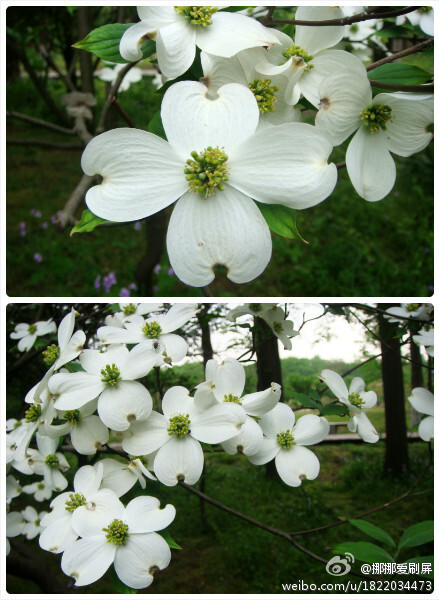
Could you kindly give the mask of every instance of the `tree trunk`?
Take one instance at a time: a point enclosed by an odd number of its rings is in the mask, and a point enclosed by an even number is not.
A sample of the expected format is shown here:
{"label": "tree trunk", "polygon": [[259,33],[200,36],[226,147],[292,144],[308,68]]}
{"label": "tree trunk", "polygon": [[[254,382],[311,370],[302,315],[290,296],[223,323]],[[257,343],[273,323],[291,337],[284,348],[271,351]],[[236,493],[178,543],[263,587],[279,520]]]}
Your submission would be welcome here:
{"label": "tree trunk", "polygon": [[[281,365],[278,347],[278,340],[264,320],[259,317],[255,317],[254,345],[257,358],[257,390],[262,391],[270,387],[272,382],[277,383],[282,386],[282,380]],[[274,459],[266,464],[266,475],[271,478],[275,476],[277,472],[275,466]]]}
{"label": "tree trunk", "polygon": [[[387,322],[383,315],[379,315],[379,333],[381,342],[382,358],[382,373],[386,429],[386,446],[384,470],[386,474],[399,475],[407,471],[409,464],[407,433],[405,414],[405,396],[399,338],[395,337],[397,330],[397,324]],[[384,304],[379,306],[384,310],[393,306],[389,304]]]}
{"label": "tree trunk", "polygon": [[156,264],[160,262],[166,238],[166,228],[167,220],[166,209],[164,209],[149,217],[146,221],[147,247],[146,251],[136,268],[136,278],[139,288],[140,295],[145,296],[155,296],[152,288],[153,274],[153,270]]}
{"label": "tree trunk", "polygon": [[[89,52],[79,51],[81,79],[81,92],[88,93],[94,94],[93,68],[92,67],[92,56]],[[90,6],[78,6],[78,33],[81,40],[85,38],[90,32]]]}
{"label": "tree trunk", "polygon": [[208,312],[211,306],[210,304],[205,304],[199,312],[197,316],[201,331],[201,340],[203,356],[204,367],[206,367],[207,362],[213,358],[213,350],[211,342],[210,326],[209,325],[210,320]]}

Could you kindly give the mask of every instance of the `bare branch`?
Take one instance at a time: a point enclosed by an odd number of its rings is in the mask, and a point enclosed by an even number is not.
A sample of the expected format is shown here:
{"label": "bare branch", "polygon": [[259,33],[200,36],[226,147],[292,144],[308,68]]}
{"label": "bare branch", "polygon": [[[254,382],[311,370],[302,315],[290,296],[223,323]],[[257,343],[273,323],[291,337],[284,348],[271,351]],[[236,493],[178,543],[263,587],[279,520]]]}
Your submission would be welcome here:
{"label": "bare branch", "polygon": [[59,149],[66,150],[80,150],[85,147],[81,144],[71,144],[51,142],[39,139],[21,139],[7,138],[6,143],[10,145],[40,146]]}
{"label": "bare branch", "polygon": [[79,182],[71,194],[64,207],[57,216],[57,219],[54,225],[57,230],[61,232],[68,226],[77,224],[77,220],[74,216],[75,213],[82,201],[86,192],[93,184],[97,182],[96,176],[91,176],[84,174]]}
{"label": "bare branch", "polygon": [[32,124],[37,126],[44,127],[51,130],[67,135],[73,135],[76,133],[74,128],[70,129],[39,119],[30,116],[23,113],[12,111],[6,111],[6,117],[18,119]]}
{"label": "bare branch", "polygon": [[102,133],[105,129],[105,123],[107,115],[124,77],[129,71],[132,68],[138,63],[134,62],[132,63],[128,63],[119,73],[115,81],[111,87],[110,91],[108,95],[100,117],[99,122],[96,129],[96,135]]}
{"label": "bare branch", "polygon": [[342,26],[360,22],[372,19],[394,17],[406,14],[414,11],[418,9],[418,6],[413,6],[402,9],[385,12],[378,12],[378,8],[375,12],[366,11],[357,15],[355,15],[338,19],[315,21],[288,19],[271,19],[267,25],[286,23],[287,24],[291,24],[303,26]]}
{"label": "bare branch", "polygon": [[418,44],[416,44],[402,51],[396,53],[390,56],[384,58],[373,63],[366,68],[367,71],[370,71],[377,67],[417,52],[422,52],[430,48],[434,43],[434,37],[427,40]]}

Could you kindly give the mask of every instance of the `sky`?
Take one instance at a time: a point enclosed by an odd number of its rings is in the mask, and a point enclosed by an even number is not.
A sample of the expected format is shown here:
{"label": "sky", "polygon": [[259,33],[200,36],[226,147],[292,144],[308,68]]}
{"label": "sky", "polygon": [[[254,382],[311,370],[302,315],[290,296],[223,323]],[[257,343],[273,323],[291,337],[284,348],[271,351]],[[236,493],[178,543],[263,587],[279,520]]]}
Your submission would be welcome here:
{"label": "sky", "polygon": [[[362,359],[362,350],[365,346],[371,354],[375,353],[376,349],[373,345],[367,342],[362,325],[353,321],[349,324],[343,316],[326,315],[319,319],[305,323],[298,336],[292,339],[292,350],[284,350],[283,345],[279,343],[279,349],[281,358],[291,357],[310,358],[317,356],[329,360],[341,360],[345,362],[352,362]],[[324,309],[320,304],[299,304],[289,305],[289,319],[293,321],[296,330],[299,329],[304,319],[309,320],[322,314]],[[231,349],[227,350],[227,346],[237,336],[233,334],[221,334],[214,332],[212,336],[213,347],[220,357],[230,356],[236,358],[242,353],[242,349],[238,350]],[[237,319],[238,323],[253,322],[250,314]],[[229,304],[231,308],[239,305]]]}

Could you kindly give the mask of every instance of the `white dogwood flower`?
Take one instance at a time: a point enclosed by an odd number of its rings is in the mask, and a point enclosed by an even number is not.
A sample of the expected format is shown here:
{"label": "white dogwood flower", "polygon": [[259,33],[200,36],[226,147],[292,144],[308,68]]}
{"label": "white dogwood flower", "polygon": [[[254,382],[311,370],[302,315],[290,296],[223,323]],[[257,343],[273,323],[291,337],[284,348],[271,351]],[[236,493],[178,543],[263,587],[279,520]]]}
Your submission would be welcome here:
{"label": "white dogwood flower", "polygon": [[184,73],[193,63],[197,47],[211,54],[226,57],[230,57],[243,49],[260,46],[268,46],[279,43],[276,33],[250,18],[239,14],[227,12],[218,12],[218,8],[207,6],[192,7],[188,6],[155,6],[143,6],[137,8],[141,21],[128,29],[120,40],[120,53],[126,61],[136,61],[143,57],[139,47],[146,37],[156,39],[157,58],[160,70],[166,77],[173,79]]}
{"label": "white dogwood flower", "polygon": [[434,395],[427,389],[418,387],[413,389],[411,395],[408,399],[413,408],[420,413],[428,415],[427,417],[421,420],[418,428],[418,432],[421,439],[428,442],[434,440]]}
{"label": "white dogwood flower", "polygon": [[250,303],[235,308],[228,312],[227,319],[235,321],[240,316],[247,314],[252,314],[253,316],[262,318],[267,324],[282,343],[285,349],[292,349],[292,344],[290,338],[299,335],[299,332],[295,331],[293,322],[285,319],[285,311],[276,304]]}
{"label": "white dogwood flower", "polygon": [[168,566],[171,556],[169,546],[163,538],[155,532],[166,528],[175,518],[175,507],[169,504],[163,509],[159,509],[160,501],[150,496],[139,496],[131,501],[125,508],[119,500],[100,513],[93,515],[93,519],[84,519],[85,513],[78,514],[74,524],[75,530],[82,539],[76,540],[65,549],[61,563],[61,568],[67,575],[74,577],[76,586],[88,585],[103,576],[113,562],[117,575],[122,582],[134,589],[143,589],[153,582],[153,574],[156,569],[163,569]]}
{"label": "white dogwood flower", "polygon": [[41,522],[45,515],[49,514],[45,511],[38,513],[36,509],[32,506],[27,506],[21,513],[25,521],[23,526],[22,533],[28,540],[32,539],[39,535],[43,529]]}
{"label": "white dogwood flower", "polygon": [[[32,448],[28,448],[27,452],[28,456],[26,462],[32,473],[39,475],[43,475],[45,484],[55,491],[62,491],[67,487],[68,483],[63,473],[71,468],[63,453],[57,452],[56,451],[60,439],[51,439],[38,433],[36,435],[37,449]],[[18,468],[16,464],[14,468]]]}
{"label": "white dogwood flower", "polygon": [[[97,74],[97,76],[100,80],[111,83],[114,83],[118,76],[120,71],[126,66],[123,64],[106,63],[114,66],[113,67],[107,66],[102,68]],[[136,67],[132,67],[126,74],[123,79],[119,87],[119,92],[123,92],[129,89],[131,83],[136,83],[142,80],[143,74],[141,69]]]}
{"label": "white dogwood flower", "polygon": [[106,458],[96,463],[95,466],[102,463],[103,471],[101,487],[109,489],[113,491],[120,497],[130,490],[138,481],[144,490],[146,486],[145,476],[152,481],[157,479],[144,464],[144,457],[141,458],[132,458],[129,462],[117,460],[110,458]]}
{"label": "white dogwood flower", "polygon": [[320,468],[319,460],[314,453],[304,446],[321,442],[329,434],[329,423],[325,418],[310,414],[303,416],[295,423],[295,414],[287,404],[279,403],[269,412],[262,417],[259,423],[265,436],[258,452],[248,457],[251,463],[258,465],[265,464],[274,458],[276,468],[281,479],[288,485],[295,487],[300,486],[303,479],[315,479],[318,475]]}
{"label": "white dogwood flower", "polygon": [[51,318],[47,321],[39,321],[33,324],[23,323],[16,324],[14,331],[10,335],[11,338],[15,340],[19,340],[18,345],[18,350],[21,352],[25,352],[31,349],[35,342],[37,337],[51,334],[56,332],[56,325]]}
{"label": "white dogwood flower", "polygon": [[372,391],[365,392],[365,382],[359,377],[354,377],[348,389],[342,377],[337,373],[328,369],[322,371],[320,377],[339,400],[339,401],[347,406],[350,415],[350,419],[347,424],[348,429],[352,432],[358,431],[359,436],[365,441],[370,443],[374,443],[378,441],[379,437],[373,425],[365,414],[365,410],[375,406],[377,399],[376,393]]}
{"label": "white dogwood flower", "polygon": [[434,357],[434,329],[432,328],[428,330],[421,329],[417,335],[413,335],[413,340],[418,344],[424,346],[429,356]]}
{"label": "white dogwood flower", "polygon": [[144,320],[140,314],[133,314],[123,322],[124,327],[105,326],[98,329],[97,334],[103,344],[118,343],[150,345],[154,350],[156,358],[154,366],[160,366],[166,363],[179,362],[187,355],[188,343],[180,336],[173,332],[187,323],[198,312],[198,304],[188,304],[180,303],[172,306],[167,313],[153,316]]}
{"label": "white dogwood flower", "polygon": [[146,455],[158,450],[154,460],[154,474],[164,485],[174,486],[182,479],[189,484],[195,484],[201,476],[204,463],[203,451],[200,442],[212,444],[220,443],[235,436],[240,430],[246,419],[246,415],[242,407],[236,404],[226,405],[217,404],[202,412],[198,410],[187,389],[180,386],[171,387],[165,394],[162,403],[163,414],[153,411],[146,421],[133,423],[125,434],[122,446],[125,451],[135,456]]}
{"label": "white dogwood flower", "polygon": [[100,352],[96,350],[86,350],[81,354],[80,361],[81,365],[84,370],[73,373],[60,373],[53,375],[49,382],[49,389],[56,398],[54,406],[57,410],[74,411],[93,399],[98,398],[97,409],[100,419],[108,428],[120,431],[127,429],[133,420],[143,420],[148,417],[152,409],[152,399],[147,389],[140,383],[135,380],[145,376],[154,366],[156,359],[156,352],[145,344],[135,346],[130,352],[126,347],[117,345],[111,347],[105,352]]}
{"label": "white dogwood flower", "polygon": [[[289,82],[285,91],[285,101],[293,106],[299,101],[301,94],[310,102],[317,107],[319,100],[318,89],[322,79],[345,69],[357,69],[363,66],[360,60],[353,55],[342,50],[328,50],[342,39],[346,29],[342,26],[317,27],[296,25],[296,32],[294,41],[282,31],[276,31],[281,44],[274,46],[266,52],[264,60],[257,63],[255,67],[257,71],[269,77],[281,75],[288,78]],[[300,20],[324,20],[344,17],[342,8],[321,6],[317,7],[300,6],[297,10],[295,19]]]}
{"label": "white dogwood flower", "polygon": [[405,157],[409,156],[424,149],[432,139],[432,134],[426,130],[433,121],[433,94],[401,92],[379,94],[373,98],[370,84],[364,65],[361,70],[346,70],[327,77],[321,83],[319,89],[320,109],[316,117],[316,126],[324,130],[336,146],[356,132],[349,144],[346,155],[346,164],[349,176],[356,191],[363,198],[369,201],[378,201],[385,197],[393,188],[396,177],[396,167],[391,153]]}
{"label": "white dogwood flower", "polygon": [[395,316],[391,317],[386,315],[387,320],[392,323],[396,323],[412,318],[423,320],[429,320],[432,310],[432,304],[408,303],[401,303],[401,305],[388,308],[385,312]]}
{"label": "white dogwood flower", "polygon": [[53,491],[53,489],[49,487],[44,480],[40,480],[42,481],[32,483],[28,485],[23,486],[22,491],[28,494],[33,494],[34,498],[37,502],[42,502],[51,498]]}
{"label": "white dogwood flower", "polygon": [[20,495],[22,491],[22,487],[18,481],[17,481],[13,475],[8,475],[6,479],[6,503],[9,504],[12,500]]}
{"label": "white dogwood flower", "polygon": [[161,115],[168,142],[148,132],[125,128],[111,130],[92,139],[82,155],[82,168],[88,175],[101,174],[104,181],[87,192],[86,201],[90,210],[102,218],[114,221],[136,220],[154,214],[177,200],[168,226],[167,247],[171,264],[178,277],[189,286],[205,286],[215,278],[214,267],[224,265],[232,282],[243,283],[255,278],[264,270],[271,257],[271,240],[269,228],[253,200],[268,204],[282,204],[291,208],[302,209],[318,204],[332,192],[337,178],[337,170],[334,164],[328,164],[327,159],[332,148],[325,135],[312,126],[304,123],[289,123],[256,131],[259,115],[258,103],[250,89],[238,84],[227,84],[219,89],[215,100],[207,99],[207,88],[199,82],[185,81],[172,85],[165,94],[162,102]]}

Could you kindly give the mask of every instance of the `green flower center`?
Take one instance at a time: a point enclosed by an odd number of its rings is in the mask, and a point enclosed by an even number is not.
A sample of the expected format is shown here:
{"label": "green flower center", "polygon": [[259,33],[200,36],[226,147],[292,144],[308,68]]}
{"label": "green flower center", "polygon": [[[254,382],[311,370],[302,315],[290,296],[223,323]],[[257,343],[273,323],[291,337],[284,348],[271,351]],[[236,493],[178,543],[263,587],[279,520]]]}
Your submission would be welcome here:
{"label": "green flower center", "polygon": [[38,483],[37,485],[37,489],[42,490],[46,487],[45,486],[44,483]]}
{"label": "green flower center", "polygon": [[30,324],[32,325],[29,325],[28,329],[28,333],[30,334],[34,334],[36,332],[37,328],[35,324]]}
{"label": "green flower center", "polygon": [[267,79],[264,80],[256,79],[248,84],[257,101],[259,110],[262,113],[271,112],[275,112],[275,106],[277,102],[277,98],[275,94],[280,88],[277,86],[270,86],[271,80]]}
{"label": "green flower center", "polygon": [[218,11],[218,7],[204,6],[178,6],[173,8],[177,13],[181,15],[186,19],[193,25],[198,25],[204,27],[210,25],[212,22],[211,16]]}
{"label": "green flower center", "polygon": [[350,393],[348,397],[349,402],[356,407],[361,409],[365,402],[361,397],[359,393]]}
{"label": "green flower center", "polygon": [[60,350],[59,346],[53,344],[49,346],[48,346],[46,350],[42,352],[43,358],[44,363],[48,366],[51,366],[58,358],[60,354]]}
{"label": "green flower center", "polygon": [[299,57],[303,59],[307,65],[303,71],[307,71],[314,68],[314,65],[308,63],[315,57],[312,55],[308,54],[306,50],[294,44],[286,48],[282,55],[287,61],[292,57]]}
{"label": "green flower center", "polygon": [[45,463],[50,467],[54,467],[59,466],[59,460],[56,454],[50,454],[45,457]]}
{"label": "green flower center", "polygon": [[274,322],[273,324],[273,328],[274,332],[278,333],[278,334],[282,333],[283,329],[282,323],[280,322]]}
{"label": "green flower center", "polygon": [[238,396],[236,396],[230,393],[230,394],[224,396],[224,402],[230,402],[235,403],[240,405],[242,404],[241,401]]}
{"label": "green flower center", "polygon": [[154,339],[154,338],[158,338],[162,331],[162,329],[158,322],[155,321],[151,322],[146,322],[142,328],[142,332],[149,338]]}
{"label": "green flower center", "polygon": [[190,434],[190,431],[189,427],[190,423],[189,415],[187,414],[185,415],[179,414],[174,416],[169,419],[169,425],[167,430],[169,435],[175,435],[179,437]]}
{"label": "green flower center", "polygon": [[41,405],[39,404],[32,404],[29,408],[25,413],[25,421],[29,423],[30,422],[36,422],[40,416],[41,414]]}
{"label": "green flower center", "polygon": [[249,305],[249,309],[254,312],[258,312],[262,311],[262,304],[254,303],[250,303]]}
{"label": "green flower center", "polygon": [[34,523],[35,526],[39,527],[40,525],[41,520],[39,518],[35,520]]}
{"label": "green flower center", "polygon": [[77,409],[74,410],[66,411],[64,414],[64,419],[69,422],[73,425],[78,425],[81,419],[80,411]]}
{"label": "green flower center", "polygon": [[428,7],[426,6],[424,7],[419,7],[417,10],[417,12],[424,13],[428,13],[432,11],[432,7]]}
{"label": "green flower center", "polygon": [[392,117],[392,109],[387,105],[379,104],[381,105],[371,105],[364,109],[360,114],[360,116],[364,126],[372,133],[379,132],[380,128],[385,131],[387,128],[386,124],[388,121],[392,122],[391,115]]}
{"label": "green flower center", "polygon": [[414,312],[418,310],[419,308],[419,304],[413,303],[406,305],[406,310],[409,312]]}
{"label": "green flower center", "polygon": [[127,524],[118,519],[114,519],[106,528],[101,529],[106,532],[107,543],[113,542],[116,545],[122,545],[126,544],[129,536]]}
{"label": "green flower center", "polygon": [[359,25],[356,23],[350,24],[349,31],[353,33],[357,33],[359,30]]}
{"label": "green flower center", "polygon": [[78,493],[74,494],[72,492],[69,496],[70,500],[66,501],[65,504],[65,508],[68,512],[72,512],[78,508],[78,507],[86,505],[87,502],[86,499],[82,493]]}
{"label": "green flower center", "polygon": [[100,371],[102,376],[101,381],[109,385],[115,386],[121,380],[119,368],[113,363],[111,366],[108,363],[105,368]]}
{"label": "green flower center", "polygon": [[297,444],[296,443],[292,434],[289,429],[285,431],[281,431],[278,435],[277,433],[277,440],[280,446],[288,451],[293,445]]}
{"label": "green flower center", "polygon": [[137,309],[137,305],[133,303],[129,303],[123,307],[123,313],[126,317],[135,313]]}
{"label": "green flower center", "polygon": [[188,159],[184,169],[190,190],[196,193],[201,193],[206,197],[214,195],[216,190],[223,191],[225,188],[223,182],[228,180],[229,171],[227,169],[227,164],[228,156],[221,150],[217,147],[213,148],[210,146],[198,154],[195,150],[191,153],[192,159]]}

